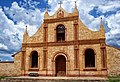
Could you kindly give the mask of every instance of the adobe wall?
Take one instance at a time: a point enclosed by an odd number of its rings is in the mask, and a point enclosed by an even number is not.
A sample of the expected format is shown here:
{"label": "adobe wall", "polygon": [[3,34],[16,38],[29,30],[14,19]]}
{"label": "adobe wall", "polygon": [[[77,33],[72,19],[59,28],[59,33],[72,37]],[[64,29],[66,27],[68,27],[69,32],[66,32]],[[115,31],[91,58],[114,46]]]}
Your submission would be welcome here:
{"label": "adobe wall", "polygon": [[120,75],[120,50],[117,49],[113,47],[107,46],[107,62],[108,72],[108,76],[113,76]]}
{"label": "adobe wall", "polygon": [[0,62],[0,76],[17,76],[21,75],[21,55],[20,54],[22,53],[17,53],[19,54],[15,55],[14,59],[14,63],[13,61],[9,62]]}

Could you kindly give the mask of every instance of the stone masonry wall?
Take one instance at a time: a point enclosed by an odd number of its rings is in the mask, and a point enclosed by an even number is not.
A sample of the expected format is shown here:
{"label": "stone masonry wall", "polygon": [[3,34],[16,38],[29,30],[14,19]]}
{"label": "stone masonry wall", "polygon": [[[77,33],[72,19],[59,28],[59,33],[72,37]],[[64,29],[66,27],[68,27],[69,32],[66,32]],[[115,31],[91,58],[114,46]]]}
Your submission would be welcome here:
{"label": "stone masonry wall", "polygon": [[14,67],[14,63],[10,62],[0,62],[0,76],[13,76]]}
{"label": "stone masonry wall", "polygon": [[21,69],[22,71],[21,67],[22,63],[21,65],[22,59],[22,52],[20,52],[14,56],[14,75],[20,76],[21,74]]}
{"label": "stone masonry wall", "polygon": [[19,52],[16,56],[15,54],[14,61],[15,62],[0,62],[0,76],[17,76],[21,75],[21,52]]}
{"label": "stone masonry wall", "polygon": [[110,76],[115,76],[113,75],[117,76],[115,75],[120,75],[120,50],[117,49],[112,47],[107,46],[107,60],[108,74]]}

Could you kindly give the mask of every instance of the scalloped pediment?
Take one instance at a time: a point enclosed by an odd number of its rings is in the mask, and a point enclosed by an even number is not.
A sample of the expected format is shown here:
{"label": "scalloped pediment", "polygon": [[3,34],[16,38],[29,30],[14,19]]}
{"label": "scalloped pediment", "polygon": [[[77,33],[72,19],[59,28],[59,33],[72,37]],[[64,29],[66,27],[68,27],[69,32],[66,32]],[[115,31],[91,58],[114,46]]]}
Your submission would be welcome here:
{"label": "scalloped pediment", "polygon": [[48,19],[61,18],[67,17],[76,16],[77,15],[78,17],[78,11],[76,15],[76,12],[73,11],[72,13],[69,13],[65,11],[61,6],[52,16],[46,15],[44,15],[44,19]]}

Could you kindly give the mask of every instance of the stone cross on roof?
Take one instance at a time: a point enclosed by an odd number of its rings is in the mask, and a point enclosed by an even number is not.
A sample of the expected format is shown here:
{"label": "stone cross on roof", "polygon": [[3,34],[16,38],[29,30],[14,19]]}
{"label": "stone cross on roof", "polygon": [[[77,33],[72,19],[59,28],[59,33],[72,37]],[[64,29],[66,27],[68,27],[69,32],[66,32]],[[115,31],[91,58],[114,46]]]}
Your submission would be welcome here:
{"label": "stone cross on roof", "polygon": [[60,8],[62,3],[63,4],[61,0],[58,4],[60,4]]}
{"label": "stone cross on roof", "polygon": [[76,0],[75,3],[76,5]]}
{"label": "stone cross on roof", "polygon": [[76,6],[76,0],[75,2],[75,8]]}

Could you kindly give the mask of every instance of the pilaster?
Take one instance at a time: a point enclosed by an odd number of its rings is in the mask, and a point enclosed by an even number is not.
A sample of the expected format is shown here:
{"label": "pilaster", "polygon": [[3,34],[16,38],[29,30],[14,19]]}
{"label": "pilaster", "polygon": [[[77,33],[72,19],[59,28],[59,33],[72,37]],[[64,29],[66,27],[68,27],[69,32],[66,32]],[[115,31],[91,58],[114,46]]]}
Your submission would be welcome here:
{"label": "pilaster", "polygon": [[43,51],[43,70],[46,71],[47,69],[47,46],[48,34],[48,24],[46,22],[44,25],[44,38],[43,36],[44,40],[43,44],[44,42]]}
{"label": "pilaster", "polygon": [[25,76],[25,65],[26,61],[25,63],[26,53],[25,55],[26,51],[26,48],[24,46],[22,49],[22,60],[20,61],[22,61],[21,65],[22,75]]}
{"label": "pilaster", "polygon": [[76,70],[80,70],[78,69],[79,67],[79,62],[78,64],[79,58],[79,49],[78,36],[78,20],[74,20],[74,69]]}
{"label": "pilaster", "polygon": [[107,69],[107,59],[106,48],[105,39],[101,39],[100,42],[101,55],[101,59],[102,69],[103,70]]}

